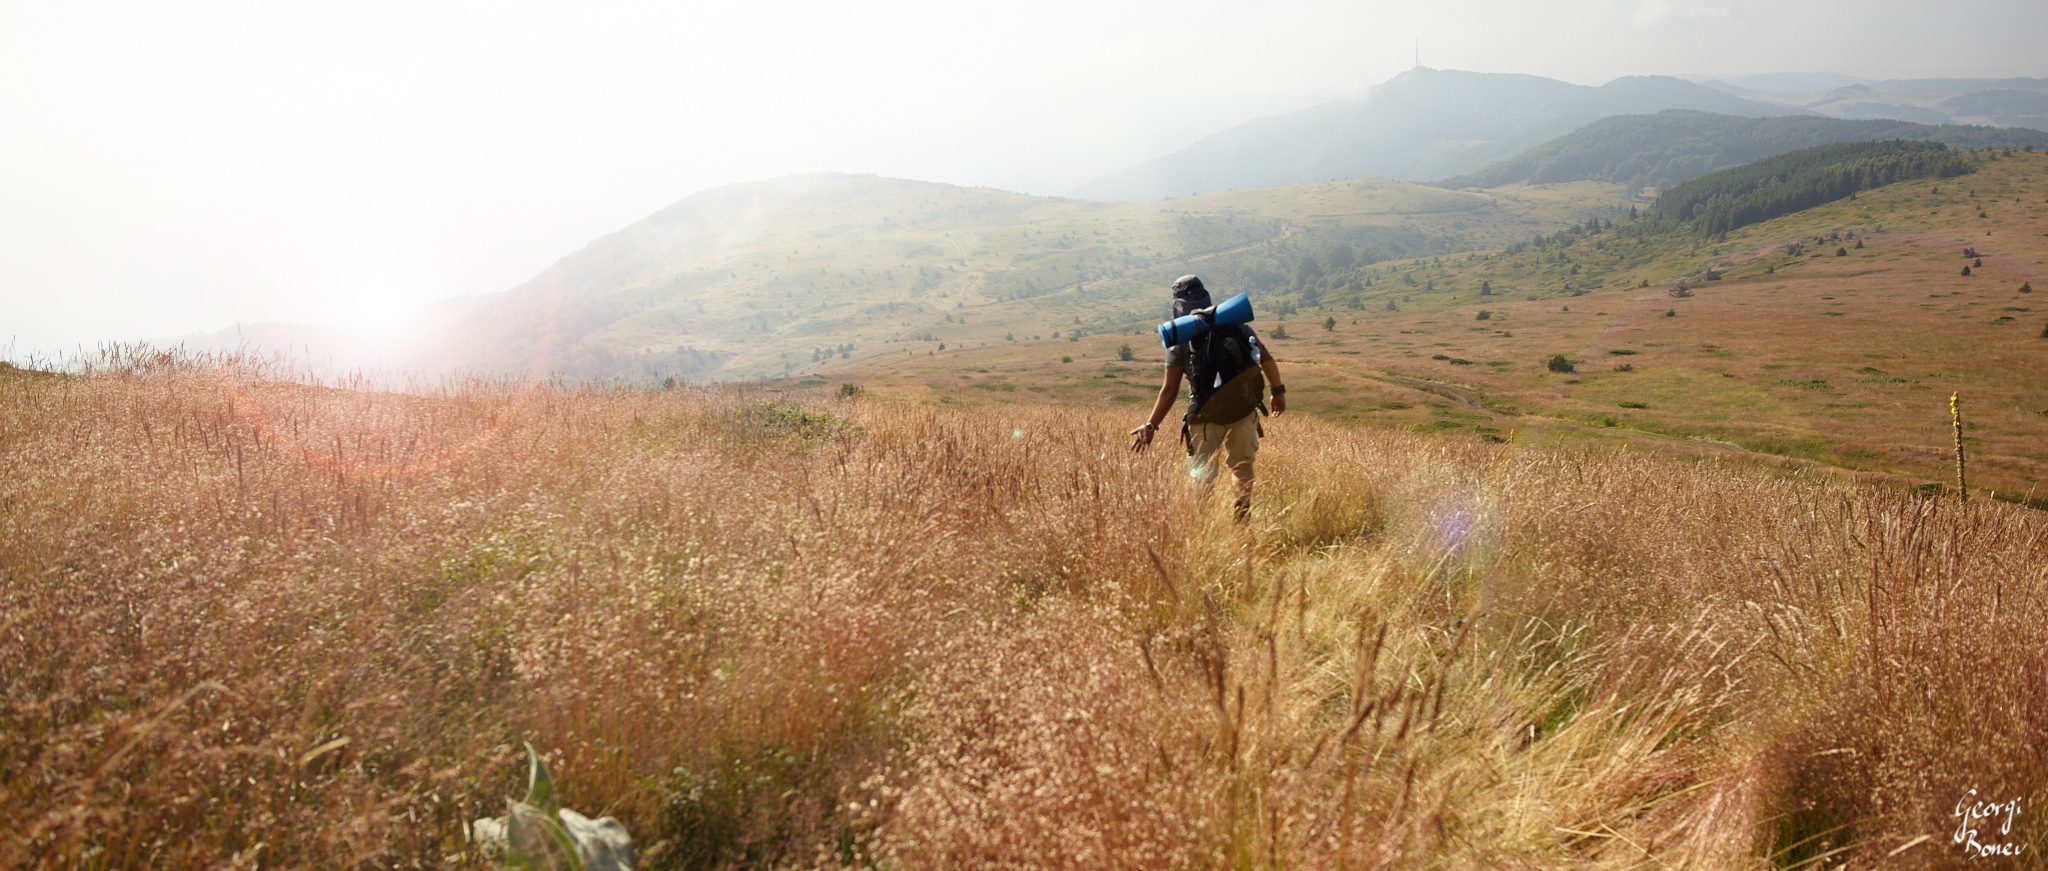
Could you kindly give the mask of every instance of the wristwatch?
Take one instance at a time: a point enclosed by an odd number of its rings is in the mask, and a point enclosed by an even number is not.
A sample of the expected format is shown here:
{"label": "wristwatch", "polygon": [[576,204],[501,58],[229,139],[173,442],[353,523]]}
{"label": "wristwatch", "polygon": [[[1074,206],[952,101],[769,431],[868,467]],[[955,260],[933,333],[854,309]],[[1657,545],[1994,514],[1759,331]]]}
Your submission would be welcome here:
{"label": "wristwatch", "polygon": [[1157,431],[1159,428],[1159,424],[1152,422],[1148,420],[1144,425],[1144,427],[1148,432]]}
{"label": "wristwatch", "polygon": [[1283,384],[1275,384],[1271,386],[1271,394],[1276,397],[1283,396],[1286,391],[1286,386]]}

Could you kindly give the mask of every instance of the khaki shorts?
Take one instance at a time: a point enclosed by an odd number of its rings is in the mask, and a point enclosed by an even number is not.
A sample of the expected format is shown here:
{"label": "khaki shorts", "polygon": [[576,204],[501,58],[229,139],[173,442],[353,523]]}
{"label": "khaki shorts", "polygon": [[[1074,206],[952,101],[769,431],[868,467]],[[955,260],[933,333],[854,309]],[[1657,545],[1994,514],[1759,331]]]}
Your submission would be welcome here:
{"label": "khaki shorts", "polygon": [[[1229,467],[1241,478],[1249,478],[1259,445],[1260,432],[1259,413],[1254,411],[1243,418],[1228,424],[1198,423],[1189,425],[1190,456],[1194,476],[1205,483],[1214,479],[1221,465]],[[1222,452],[1222,463],[1215,463],[1215,454]]]}

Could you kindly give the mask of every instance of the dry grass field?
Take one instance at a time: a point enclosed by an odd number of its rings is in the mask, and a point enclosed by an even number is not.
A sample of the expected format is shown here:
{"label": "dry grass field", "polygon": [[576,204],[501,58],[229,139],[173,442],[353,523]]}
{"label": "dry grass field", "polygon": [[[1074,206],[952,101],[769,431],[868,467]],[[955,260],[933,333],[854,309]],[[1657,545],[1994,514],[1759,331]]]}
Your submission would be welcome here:
{"label": "dry grass field", "polygon": [[[1560,264],[1541,275],[1516,274],[1499,259],[1455,257],[1405,264],[1434,294],[1418,290],[1400,312],[1351,310],[1335,304],[1257,323],[1287,368],[1295,409],[1337,420],[1551,442],[1624,443],[1680,455],[1752,452],[1819,462],[1913,483],[1953,480],[1948,397],[1962,393],[1973,487],[2011,498],[2048,497],[2048,154],[2014,154],[1958,179],[1903,183],[1731,233],[1729,238],[1677,245],[1638,266],[1612,271],[1590,291]],[[1149,335],[1125,335],[1016,347],[1002,343],[819,376],[859,382],[885,392],[922,392],[959,404],[1035,401],[1084,406],[1124,403],[1134,423],[1157,391],[1159,350]],[[1573,361],[1574,372],[1555,373],[1545,365],[1556,354]],[[1573,258],[1623,256],[1619,244],[1604,254],[1573,249]],[[1688,277],[1692,296],[1674,299],[1667,291]],[[1474,295],[1482,279],[1498,288],[1492,299]],[[1125,343],[1136,353],[1131,363],[1115,359]],[[1559,290],[1577,280],[1583,296]]]}
{"label": "dry grass field", "polygon": [[[462,827],[522,791],[521,741],[544,752],[569,807],[620,817],[644,849],[642,868],[1553,868],[1996,867],[1952,841],[1964,797],[2028,802],[2010,832],[1978,820],[1980,842],[2048,847],[2036,807],[2048,771],[2048,517],[2011,504],[1944,499],[1742,462],[1443,437],[1293,415],[1272,422],[1249,525],[1198,491],[1171,449],[1133,456],[1122,448],[1132,412],[1001,401],[959,408],[910,398],[733,388],[601,393],[474,383],[414,397],[310,386],[263,367],[115,351],[74,375],[0,371],[0,707],[0,863],[12,868],[467,867],[479,864]],[[1757,379],[1782,361],[1789,377],[1839,377],[1736,341],[1807,308],[1823,283],[1854,287],[1848,260],[1815,262],[1801,281],[1704,292],[1667,323],[1615,293],[1582,317],[1511,307],[1495,360],[1642,347],[1637,373],[1531,387],[1558,404],[1640,396],[1663,415],[1666,360],[1726,361],[1730,402],[1805,399]],[[1379,335],[1348,331],[1304,373],[1393,363],[1419,321]],[[1920,310],[1870,289],[1846,318]],[[1919,243],[1879,237],[1875,258]],[[1924,381],[1921,365],[1870,363]]]}

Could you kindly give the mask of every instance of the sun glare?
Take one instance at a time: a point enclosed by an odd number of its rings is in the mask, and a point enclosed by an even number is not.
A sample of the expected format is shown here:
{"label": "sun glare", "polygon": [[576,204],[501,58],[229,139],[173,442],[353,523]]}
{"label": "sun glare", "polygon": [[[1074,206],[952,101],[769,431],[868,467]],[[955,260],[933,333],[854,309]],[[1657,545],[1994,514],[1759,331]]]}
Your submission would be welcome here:
{"label": "sun glare", "polygon": [[423,329],[423,311],[416,301],[419,296],[388,284],[366,286],[349,298],[334,301],[326,319],[328,324],[367,344],[386,347],[402,344],[419,336]]}

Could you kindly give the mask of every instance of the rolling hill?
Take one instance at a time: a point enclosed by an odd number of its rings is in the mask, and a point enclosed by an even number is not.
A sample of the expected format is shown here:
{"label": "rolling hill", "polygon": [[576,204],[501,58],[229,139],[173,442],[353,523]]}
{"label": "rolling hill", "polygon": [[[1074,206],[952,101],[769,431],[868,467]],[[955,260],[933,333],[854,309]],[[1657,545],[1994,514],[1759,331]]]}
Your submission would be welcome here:
{"label": "rolling hill", "polygon": [[1739,98],[1705,86],[1663,76],[1623,77],[1600,87],[1580,86],[1542,77],[1415,68],[1371,89],[1365,97],[1337,100],[1296,113],[1252,121],[1218,133],[1173,154],[1083,185],[1072,192],[1074,196],[1109,201],[1146,202],[1204,192],[1279,186],[1369,176],[1421,182],[1468,172],[1514,155],[1605,116],[1687,109],[1742,116],[1805,114],[1801,109]]}
{"label": "rolling hill", "polygon": [[1077,201],[870,176],[815,175],[730,186],[700,193],[570,254],[519,288],[438,305],[404,340],[344,345],[325,332],[277,328],[224,331],[211,344],[327,354],[348,366],[403,372],[555,373],[577,381],[739,380],[808,373],[830,362],[936,353],[972,335],[1004,341],[1144,329],[1163,306],[1157,291],[1183,272],[1201,267],[1224,285],[1263,292],[1291,288],[1302,258],[1341,245],[1363,263],[1493,247],[1627,208],[1618,186],[1584,183],[1503,194],[1462,192],[1376,179],[1204,195],[1165,207]]}
{"label": "rolling hill", "polygon": [[1620,115],[1602,119],[1487,168],[1437,182],[1447,188],[1489,188],[1512,184],[1539,184],[1586,180],[1618,183],[1633,189],[1649,187],[1664,189],[1704,174],[1799,149],[1823,144],[1895,139],[1938,142],[1957,148],[2029,148],[2048,151],[2048,132],[1972,125],[1930,125],[1878,120],[1851,121],[1809,116],[1743,117],[1685,110],[1669,110],[1652,115]]}

